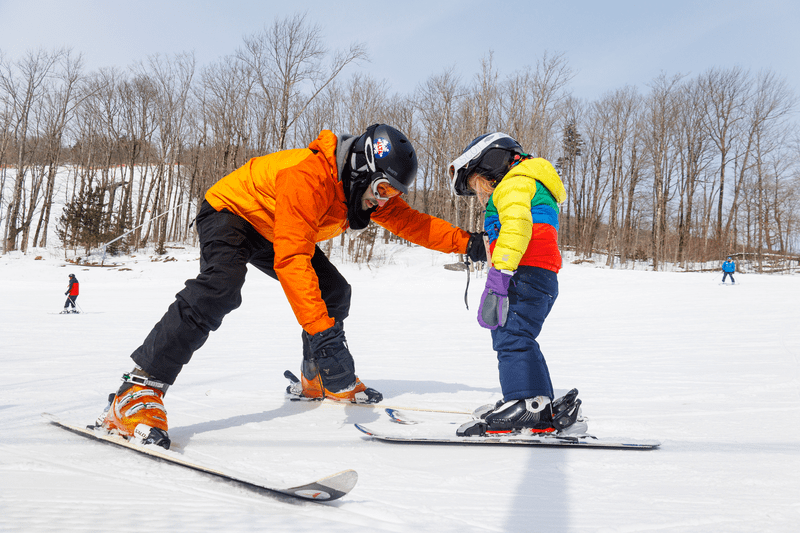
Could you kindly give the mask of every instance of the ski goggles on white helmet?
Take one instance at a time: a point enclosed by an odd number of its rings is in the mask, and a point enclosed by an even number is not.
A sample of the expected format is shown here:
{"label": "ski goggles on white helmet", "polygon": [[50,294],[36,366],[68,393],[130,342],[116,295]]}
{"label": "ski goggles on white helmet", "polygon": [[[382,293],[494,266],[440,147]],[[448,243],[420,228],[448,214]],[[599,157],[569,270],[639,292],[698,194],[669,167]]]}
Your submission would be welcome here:
{"label": "ski goggles on white helmet", "polygon": [[474,192],[469,187],[467,181],[468,175],[476,168],[476,164],[470,164],[483,153],[487,148],[500,139],[507,138],[512,139],[506,134],[497,132],[485,136],[466,149],[462,154],[450,163],[449,168],[449,173],[451,181],[451,188],[456,195],[463,196],[473,196]]}

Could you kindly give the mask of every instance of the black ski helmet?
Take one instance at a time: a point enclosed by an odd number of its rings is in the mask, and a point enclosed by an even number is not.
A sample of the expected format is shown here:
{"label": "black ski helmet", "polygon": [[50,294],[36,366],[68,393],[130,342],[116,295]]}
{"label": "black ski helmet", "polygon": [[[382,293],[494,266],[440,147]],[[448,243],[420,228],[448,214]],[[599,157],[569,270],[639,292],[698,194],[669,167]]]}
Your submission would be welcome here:
{"label": "black ski helmet", "polygon": [[415,180],[418,166],[417,157],[411,142],[403,133],[391,126],[384,124],[373,124],[352,144],[350,165],[353,172],[357,174],[367,173],[369,183],[382,177],[387,178],[390,184],[403,193],[408,193],[408,188]]}
{"label": "black ski helmet", "polygon": [[452,189],[455,194],[461,196],[473,196],[476,194],[468,187],[468,178],[476,171],[490,180],[495,186],[504,176],[515,157],[521,157],[526,156],[520,144],[506,133],[496,132],[479,136],[469,143],[460,156],[449,165],[449,171]]}
{"label": "black ski helmet", "polygon": [[69,274],[69,278],[73,278],[76,276],[73,274]]}

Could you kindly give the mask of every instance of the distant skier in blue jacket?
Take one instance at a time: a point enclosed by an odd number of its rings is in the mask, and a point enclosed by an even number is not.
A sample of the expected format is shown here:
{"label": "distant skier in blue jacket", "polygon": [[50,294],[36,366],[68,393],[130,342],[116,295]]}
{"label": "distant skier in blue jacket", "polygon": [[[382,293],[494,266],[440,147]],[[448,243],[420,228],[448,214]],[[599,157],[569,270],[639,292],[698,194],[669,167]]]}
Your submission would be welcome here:
{"label": "distant skier in blue jacket", "polygon": [[731,256],[728,256],[726,261],[722,264],[723,276],[722,283],[724,283],[729,275],[732,283],[735,284],[735,280],[733,274],[735,272],[736,268],[735,262],[733,262]]}

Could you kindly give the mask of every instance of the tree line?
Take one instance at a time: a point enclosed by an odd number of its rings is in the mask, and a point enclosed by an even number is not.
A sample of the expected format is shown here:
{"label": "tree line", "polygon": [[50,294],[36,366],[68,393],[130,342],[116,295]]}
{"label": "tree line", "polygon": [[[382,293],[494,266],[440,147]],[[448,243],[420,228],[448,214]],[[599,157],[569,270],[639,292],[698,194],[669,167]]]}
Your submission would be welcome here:
{"label": "tree line", "polygon": [[[207,188],[253,156],[306,145],[323,129],[358,135],[374,122],[390,123],[411,137],[419,157],[419,179],[406,198],[414,207],[470,230],[480,228],[482,213],[475,201],[451,195],[447,166],[476,135],[501,130],[516,138],[530,154],[553,161],[569,193],[560,216],[560,244],[583,258],[602,252],[611,267],[646,261],[655,269],[674,262],[685,267],[733,254],[747,254],[760,267],[777,257],[789,261],[798,249],[800,150],[795,119],[796,97],[783,79],[769,71],[754,73],[739,67],[712,68],[694,77],[661,74],[643,90],[627,85],[590,102],[572,97],[569,86],[574,74],[565,56],[546,52],[512,73],[499,73],[491,52],[480,60],[478,73],[466,81],[452,66],[421,81],[411,95],[392,94],[388,83],[368,75],[366,47],[358,43],[337,52],[326,49],[321,29],[301,14],[277,20],[244,40],[234,53],[200,69],[191,53],[150,57],[126,69],[110,68],[86,73],[81,56],[71,50],[35,51],[16,59],[0,56],[0,214],[4,252],[47,246],[48,229],[54,227],[65,248],[94,248],[130,231],[114,245],[129,251],[153,243],[162,252],[166,242],[193,240],[191,223]],[[372,226],[358,238],[326,244],[346,246],[353,260],[368,260],[376,239],[390,237]],[[54,205],[64,205],[63,213],[54,217]]]}

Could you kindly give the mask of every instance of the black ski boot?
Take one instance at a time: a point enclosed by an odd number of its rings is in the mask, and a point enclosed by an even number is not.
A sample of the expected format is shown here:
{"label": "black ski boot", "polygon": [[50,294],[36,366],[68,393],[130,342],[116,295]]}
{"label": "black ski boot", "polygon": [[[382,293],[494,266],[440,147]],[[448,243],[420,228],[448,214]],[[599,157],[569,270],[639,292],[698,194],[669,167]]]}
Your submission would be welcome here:
{"label": "black ski boot", "polygon": [[523,430],[539,433],[546,433],[555,431],[552,422],[551,402],[549,398],[542,396],[504,402],[480,418],[463,424],[457,431],[458,436],[471,436],[493,434],[506,434],[517,433]]}
{"label": "black ski boot", "polygon": [[[581,400],[577,398],[578,393],[577,389],[573,389],[565,395],[551,402],[549,398],[542,396],[520,400],[512,400],[508,402],[500,400],[494,406],[490,404],[480,407],[473,412],[475,419],[462,425],[457,431],[458,436],[482,436],[496,434],[504,434],[519,433],[523,431],[531,433],[543,433],[564,432],[573,426],[579,419]],[[575,427],[581,432],[586,430],[585,424],[579,424],[580,428]]]}
{"label": "black ski boot", "polygon": [[581,400],[577,398],[578,394],[578,389],[572,389],[565,395],[553,401],[552,406],[552,423],[556,430],[563,431],[577,422],[580,412]]}

